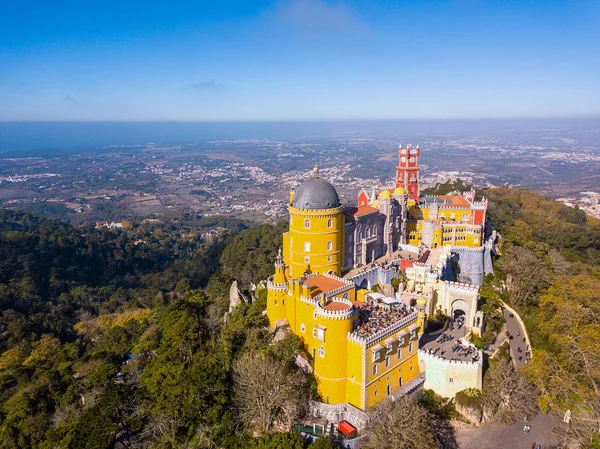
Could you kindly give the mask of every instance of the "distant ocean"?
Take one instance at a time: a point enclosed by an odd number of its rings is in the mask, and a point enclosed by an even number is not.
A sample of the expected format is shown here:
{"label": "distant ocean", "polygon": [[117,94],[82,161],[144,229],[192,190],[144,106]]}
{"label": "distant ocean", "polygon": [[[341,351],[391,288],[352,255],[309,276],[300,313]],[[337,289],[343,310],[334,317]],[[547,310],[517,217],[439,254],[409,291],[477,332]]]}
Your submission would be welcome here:
{"label": "distant ocean", "polygon": [[234,139],[300,139],[334,137],[381,138],[397,139],[440,136],[447,133],[455,137],[486,134],[493,132],[523,131],[529,129],[565,127],[599,127],[600,119],[595,118],[451,120],[331,121],[249,122],[0,122],[0,152],[27,150],[47,150],[70,149],[111,145],[130,145],[154,143],[161,144],[171,144],[211,140]]}

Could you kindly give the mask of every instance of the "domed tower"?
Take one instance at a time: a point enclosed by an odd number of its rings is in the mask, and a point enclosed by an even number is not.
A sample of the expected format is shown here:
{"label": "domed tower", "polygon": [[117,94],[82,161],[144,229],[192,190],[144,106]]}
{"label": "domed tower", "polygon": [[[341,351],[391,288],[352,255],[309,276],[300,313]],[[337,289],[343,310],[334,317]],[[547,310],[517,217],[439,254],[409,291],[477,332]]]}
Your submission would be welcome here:
{"label": "domed tower", "polygon": [[267,284],[267,315],[269,319],[270,325],[274,327],[278,321],[286,317],[286,306],[285,302],[288,289],[288,285],[287,278],[285,274],[285,265],[283,261],[281,249],[279,249],[278,255],[275,264],[275,274],[268,279]]}
{"label": "domed tower", "polygon": [[306,272],[323,274],[330,271],[339,276],[342,270],[343,262],[343,239],[344,221],[341,204],[336,190],[329,182],[319,177],[318,170],[315,166],[312,176],[298,187],[291,195],[291,202],[289,206],[290,220],[289,232],[284,237],[284,251],[286,255],[285,259],[288,266],[290,278],[299,278]]}

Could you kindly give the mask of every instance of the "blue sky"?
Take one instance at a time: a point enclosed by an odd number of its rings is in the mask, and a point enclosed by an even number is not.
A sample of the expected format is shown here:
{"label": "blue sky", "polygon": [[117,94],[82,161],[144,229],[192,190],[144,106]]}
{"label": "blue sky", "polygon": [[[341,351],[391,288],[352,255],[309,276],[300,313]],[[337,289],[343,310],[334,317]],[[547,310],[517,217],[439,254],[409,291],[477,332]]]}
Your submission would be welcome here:
{"label": "blue sky", "polygon": [[321,0],[229,1],[60,1],[0,0],[0,121],[281,120],[471,118],[600,115],[600,1],[488,1],[468,0],[446,1],[331,1]]}

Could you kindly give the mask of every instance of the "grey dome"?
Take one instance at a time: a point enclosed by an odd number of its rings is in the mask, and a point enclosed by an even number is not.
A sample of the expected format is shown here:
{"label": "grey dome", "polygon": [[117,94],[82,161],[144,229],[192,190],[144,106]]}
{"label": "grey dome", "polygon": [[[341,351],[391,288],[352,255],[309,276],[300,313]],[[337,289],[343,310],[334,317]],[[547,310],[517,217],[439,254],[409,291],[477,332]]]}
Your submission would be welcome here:
{"label": "grey dome", "polygon": [[292,203],[292,206],[299,209],[309,209],[314,210],[335,208],[341,205],[339,199],[336,189],[327,181],[319,177],[315,169],[315,174],[303,183],[296,189]]}

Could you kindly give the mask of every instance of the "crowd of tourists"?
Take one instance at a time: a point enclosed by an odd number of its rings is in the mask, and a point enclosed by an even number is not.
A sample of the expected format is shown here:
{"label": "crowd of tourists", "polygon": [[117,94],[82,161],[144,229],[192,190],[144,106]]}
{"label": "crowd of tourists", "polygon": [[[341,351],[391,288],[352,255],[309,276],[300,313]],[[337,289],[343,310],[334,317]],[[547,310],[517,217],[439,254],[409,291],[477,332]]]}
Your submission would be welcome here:
{"label": "crowd of tourists", "polygon": [[386,328],[409,315],[412,311],[404,304],[385,305],[374,301],[366,304],[359,310],[359,326],[354,330],[353,335],[360,337],[368,337]]}

